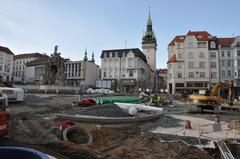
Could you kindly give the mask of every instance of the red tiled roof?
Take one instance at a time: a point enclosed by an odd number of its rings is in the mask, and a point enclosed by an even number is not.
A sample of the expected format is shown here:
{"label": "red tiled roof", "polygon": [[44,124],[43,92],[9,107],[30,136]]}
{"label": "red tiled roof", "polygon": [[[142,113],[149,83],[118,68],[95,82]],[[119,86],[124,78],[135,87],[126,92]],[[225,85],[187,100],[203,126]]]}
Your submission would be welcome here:
{"label": "red tiled roof", "polygon": [[0,51],[10,54],[14,55],[14,54],[10,49],[6,47],[0,46]]}
{"label": "red tiled roof", "polygon": [[231,38],[233,37],[229,38],[218,38],[218,41],[219,45],[230,45],[234,42],[235,38]]}
{"label": "red tiled roof", "polygon": [[190,31],[186,34],[189,35],[195,35],[198,40],[206,41],[212,38],[208,38],[211,37],[213,38],[211,34],[210,34],[206,31],[192,31],[194,32]]}
{"label": "red tiled roof", "polygon": [[175,54],[173,55],[169,58],[169,59],[167,63],[170,63],[178,61],[176,59],[176,54]]}
{"label": "red tiled roof", "polygon": [[171,46],[175,45],[175,42],[183,42],[185,38],[185,36],[183,35],[179,35],[175,36],[175,38],[167,45],[169,46]]}
{"label": "red tiled roof", "polygon": [[44,56],[48,56],[43,54],[37,53],[24,53],[26,54],[22,54],[14,55],[13,59],[15,60],[16,59],[30,58],[36,57],[34,58],[40,58]]}

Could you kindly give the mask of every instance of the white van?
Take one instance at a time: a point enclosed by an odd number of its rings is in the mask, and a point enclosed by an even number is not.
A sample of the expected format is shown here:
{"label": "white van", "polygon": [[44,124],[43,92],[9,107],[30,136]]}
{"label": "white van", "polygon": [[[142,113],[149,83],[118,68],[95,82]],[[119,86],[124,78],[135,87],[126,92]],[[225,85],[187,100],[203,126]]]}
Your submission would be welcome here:
{"label": "white van", "polygon": [[8,97],[8,101],[23,102],[24,100],[24,90],[23,90],[19,88],[14,88],[4,87],[0,87],[0,93],[3,93]]}

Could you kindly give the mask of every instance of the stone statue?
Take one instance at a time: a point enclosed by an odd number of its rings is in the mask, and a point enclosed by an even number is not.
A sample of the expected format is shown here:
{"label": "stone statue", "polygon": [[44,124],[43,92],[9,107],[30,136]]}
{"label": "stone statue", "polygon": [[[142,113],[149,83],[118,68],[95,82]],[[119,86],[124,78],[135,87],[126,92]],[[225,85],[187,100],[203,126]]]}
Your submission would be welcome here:
{"label": "stone statue", "polygon": [[57,53],[59,45],[58,47],[57,44],[54,48],[54,53]]}
{"label": "stone statue", "polygon": [[42,80],[41,81],[42,83],[50,85],[64,85],[65,78],[64,67],[64,62],[65,60],[59,55],[61,54],[56,51],[58,51],[58,47],[57,44],[54,48],[54,52],[49,59],[45,62],[44,67],[44,72],[45,72]]}

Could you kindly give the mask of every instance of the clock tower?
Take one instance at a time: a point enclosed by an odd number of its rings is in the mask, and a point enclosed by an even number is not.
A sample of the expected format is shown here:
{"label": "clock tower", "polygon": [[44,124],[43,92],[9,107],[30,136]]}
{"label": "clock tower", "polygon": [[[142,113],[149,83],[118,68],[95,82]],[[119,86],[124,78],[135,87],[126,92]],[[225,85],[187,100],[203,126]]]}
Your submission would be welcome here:
{"label": "clock tower", "polygon": [[145,55],[147,59],[148,64],[149,64],[154,71],[156,71],[156,57],[157,45],[157,41],[155,37],[155,35],[152,28],[152,22],[150,14],[150,10],[149,13],[149,14],[147,22],[147,28],[143,36],[142,41],[142,48],[143,52]]}

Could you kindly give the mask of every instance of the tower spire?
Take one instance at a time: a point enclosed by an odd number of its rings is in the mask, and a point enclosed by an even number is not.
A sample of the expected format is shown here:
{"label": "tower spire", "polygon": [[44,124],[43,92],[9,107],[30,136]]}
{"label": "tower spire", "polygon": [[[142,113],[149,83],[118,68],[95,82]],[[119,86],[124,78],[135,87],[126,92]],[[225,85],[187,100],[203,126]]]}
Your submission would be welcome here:
{"label": "tower spire", "polygon": [[84,61],[87,61],[88,60],[87,55],[87,49],[85,49],[85,52]]}
{"label": "tower spire", "polygon": [[149,10],[147,22],[147,26],[146,30],[142,39],[142,43],[155,43],[156,45],[156,40],[155,35],[152,28],[152,23],[150,9],[150,5],[149,8],[148,6]]}
{"label": "tower spire", "polygon": [[147,25],[152,25],[152,23],[150,11],[150,6],[148,7],[149,9],[149,13],[148,18]]}

